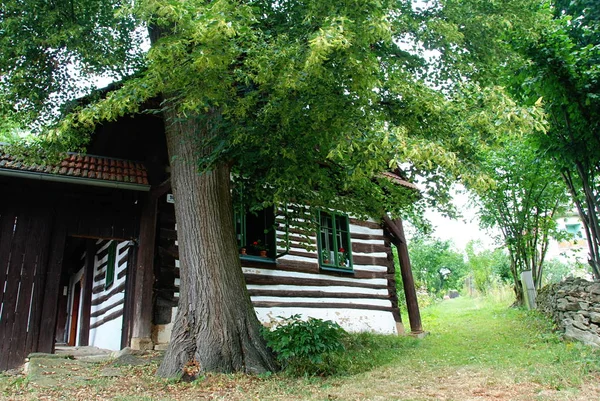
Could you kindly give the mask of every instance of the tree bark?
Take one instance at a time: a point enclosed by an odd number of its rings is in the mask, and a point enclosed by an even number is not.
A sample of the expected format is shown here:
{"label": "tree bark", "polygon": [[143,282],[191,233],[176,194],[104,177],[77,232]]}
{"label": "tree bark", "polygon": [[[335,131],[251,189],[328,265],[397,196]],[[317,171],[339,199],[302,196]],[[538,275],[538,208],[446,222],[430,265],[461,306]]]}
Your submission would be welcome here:
{"label": "tree bark", "polygon": [[245,284],[235,238],[229,167],[222,162],[211,171],[200,174],[197,167],[197,158],[207,149],[199,149],[198,143],[207,134],[208,128],[200,126],[197,118],[182,119],[171,109],[165,112],[167,142],[171,163],[172,188],[174,193],[180,263],[180,299],[169,346],[158,372],[162,377],[186,376],[192,380],[202,371],[258,373],[275,370],[277,365],[260,334],[260,324],[255,313]]}

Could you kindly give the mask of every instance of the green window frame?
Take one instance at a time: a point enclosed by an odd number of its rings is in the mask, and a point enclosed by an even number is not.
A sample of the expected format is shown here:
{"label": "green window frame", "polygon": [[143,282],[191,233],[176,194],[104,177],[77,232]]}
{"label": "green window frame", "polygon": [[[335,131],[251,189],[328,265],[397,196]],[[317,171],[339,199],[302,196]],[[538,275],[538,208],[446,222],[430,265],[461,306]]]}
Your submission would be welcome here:
{"label": "green window frame", "polygon": [[117,249],[117,242],[112,240],[108,247],[108,254],[106,270],[105,281],[105,289],[109,288],[114,282],[115,278],[115,269]]}
{"label": "green window frame", "polygon": [[[234,219],[238,249],[242,258],[249,259],[254,259],[262,261],[272,261],[288,253],[289,249],[289,240],[288,225],[286,220],[283,240],[277,238],[277,230],[282,231],[282,227],[279,226],[277,216],[274,207],[269,207],[259,211],[251,212],[246,211],[243,207],[236,207],[234,210]],[[264,250],[266,247],[266,255],[261,255],[259,250]],[[279,251],[283,248],[283,252]]]}
{"label": "green window frame", "polygon": [[351,247],[351,242],[348,216],[340,213],[325,211],[318,211],[318,234],[317,238],[318,248],[318,255],[320,268],[324,270],[351,272],[353,271],[353,265]]}

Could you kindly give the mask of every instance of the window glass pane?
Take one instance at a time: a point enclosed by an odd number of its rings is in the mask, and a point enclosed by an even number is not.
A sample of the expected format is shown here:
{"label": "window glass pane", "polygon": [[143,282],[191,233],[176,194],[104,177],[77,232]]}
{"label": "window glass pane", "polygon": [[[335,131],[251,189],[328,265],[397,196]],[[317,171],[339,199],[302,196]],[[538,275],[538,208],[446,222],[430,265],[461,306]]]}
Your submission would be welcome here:
{"label": "window glass pane", "polygon": [[340,231],[340,239],[338,251],[338,265],[342,267],[351,268],[350,257],[350,250],[351,246],[350,241],[350,234],[346,231]]}
{"label": "window glass pane", "polygon": [[331,267],[342,269],[352,269],[350,245],[350,238],[348,220],[346,216],[342,215],[333,214],[325,212],[321,212],[319,221],[320,225],[319,232],[319,258],[321,265]]}
{"label": "window glass pane", "polygon": [[262,256],[260,251],[267,251],[266,256],[270,257],[274,257],[276,252],[275,229],[275,219],[273,207],[268,208],[257,212],[246,213],[246,217],[245,228],[246,229],[245,236],[247,252],[249,255]]}

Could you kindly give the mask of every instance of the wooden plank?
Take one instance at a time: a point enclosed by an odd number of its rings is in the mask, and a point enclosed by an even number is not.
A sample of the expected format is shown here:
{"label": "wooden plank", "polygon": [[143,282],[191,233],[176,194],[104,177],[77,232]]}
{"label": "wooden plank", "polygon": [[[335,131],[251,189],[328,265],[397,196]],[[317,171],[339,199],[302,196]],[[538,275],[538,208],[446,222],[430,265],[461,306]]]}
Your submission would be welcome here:
{"label": "wooden plank", "polygon": [[134,293],[134,283],[133,274],[127,273],[134,270],[131,266],[135,266],[136,262],[137,246],[134,242],[134,245],[128,247],[127,256],[128,254],[127,262],[127,266],[119,273],[118,278],[121,278],[121,274],[125,273],[125,301],[123,309],[122,338],[121,336],[121,349],[131,345],[131,337],[133,322],[133,307],[134,303],[132,300],[132,296]]}
{"label": "wooden plank", "polygon": [[3,211],[0,217],[0,303],[2,305],[4,289],[8,267],[9,258],[13,240],[14,233],[13,231],[16,215],[15,209],[7,211]]}
{"label": "wooden plank", "polygon": [[290,250],[288,253],[289,255],[294,256],[303,257],[313,259],[317,259],[318,257],[317,253],[315,252],[300,251]]}
{"label": "wooden plank", "polygon": [[379,240],[384,241],[385,239],[384,235],[375,235],[359,233],[352,232],[350,233],[351,239],[366,240]]}
{"label": "wooden plank", "polygon": [[[38,259],[37,263],[32,302],[32,307],[30,315],[30,325],[27,337],[26,354],[37,351],[38,342],[40,333],[40,327],[42,316],[44,297],[44,291],[46,284],[46,280],[48,267],[51,242],[52,240],[51,235],[53,228],[53,218],[49,209],[45,218],[45,226]],[[62,311],[66,314],[66,310]]]}
{"label": "wooden plank", "polygon": [[358,252],[359,253],[386,253],[390,250],[389,246],[385,246],[384,244],[369,244],[357,242],[352,242],[352,252],[354,253]]}
{"label": "wooden plank", "polygon": [[86,246],[86,252],[84,278],[82,303],[81,308],[81,316],[79,332],[79,346],[89,346],[90,319],[91,315],[92,297],[92,290],[94,282],[94,273],[96,258],[97,247],[94,240],[88,240]]}
{"label": "wooden plank", "polygon": [[102,295],[92,300],[91,305],[92,305],[96,306],[101,304],[117,293],[124,292],[126,287],[126,286],[125,282],[122,282],[122,283],[115,287],[110,290],[109,292]]}
{"label": "wooden plank", "polygon": [[119,272],[117,275],[117,279],[120,279],[127,275],[127,272],[128,268],[126,267],[124,268],[120,271]]}
{"label": "wooden plank", "polygon": [[377,289],[387,289],[387,285],[383,285],[368,283],[366,283],[361,280],[345,281],[324,279],[302,278],[253,274],[244,274],[247,284],[264,285],[287,285],[310,286],[338,286],[355,287]]}
{"label": "wooden plank", "polygon": [[157,220],[157,201],[154,197],[147,196],[142,202],[142,210],[141,214],[139,244],[136,258],[137,262],[132,271],[134,275],[134,291],[132,295],[134,304],[133,309],[133,317],[132,338],[137,338],[150,339],[152,334],[153,296],[153,289],[155,277],[154,272],[154,266],[156,242]]}
{"label": "wooden plank", "polygon": [[349,223],[352,225],[369,228],[376,230],[381,230],[382,228],[382,224],[377,222],[366,221],[353,218],[349,218]]}
{"label": "wooden plank", "polygon": [[54,343],[57,315],[57,307],[60,289],[60,278],[62,269],[67,233],[67,225],[65,224],[69,219],[65,218],[66,214],[59,214],[56,218],[54,228],[51,236],[52,240],[50,248],[48,267],[45,282],[43,297],[43,306],[40,324],[40,334],[38,339],[37,352],[53,353],[54,349]]}
{"label": "wooden plank", "polygon": [[248,291],[251,296],[266,296],[286,298],[289,297],[318,298],[318,299],[327,298],[354,299],[372,299],[385,300],[389,299],[387,294],[365,294],[349,292],[337,292],[315,291],[289,290],[259,289],[249,289]]}
{"label": "wooden plank", "polygon": [[[91,313],[90,317],[94,318],[99,317],[103,315],[110,310],[116,307],[124,304],[124,298],[121,299],[103,308],[97,310]],[[122,309],[121,307],[120,310]]]}
{"label": "wooden plank", "polygon": [[299,261],[293,260],[287,260],[279,259],[277,264],[271,263],[267,263],[252,259],[242,259],[241,263],[243,267],[267,269],[270,270],[277,270],[293,272],[298,272],[318,274],[320,270],[318,263],[314,262]]}
{"label": "wooden plank", "polygon": [[[102,271],[93,278],[94,283],[100,283],[102,280],[102,284],[100,285],[104,286],[104,280],[106,276],[106,271],[104,270]],[[106,264],[103,265],[106,266]],[[100,266],[99,268],[101,268]]]}
{"label": "wooden plank", "polygon": [[304,308],[347,309],[351,309],[372,310],[393,312],[393,308],[385,306],[344,303],[325,303],[303,302],[276,302],[258,301],[252,303],[255,308],[261,307],[268,308],[280,307],[293,308]]}
{"label": "wooden plank", "polygon": [[407,309],[409,316],[409,321],[412,332],[419,333],[423,331],[414,281],[412,273],[410,261],[402,220],[401,219],[391,220],[387,215],[383,215],[383,220],[391,235],[391,239],[398,249],[398,256],[404,291],[407,305]]}
{"label": "wooden plank", "polygon": [[97,328],[106,323],[122,316],[123,314],[123,309],[114,312],[95,322],[93,323],[95,324],[90,325],[90,329],[92,329]]}
{"label": "wooden plank", "polygon": [[316,234],[313,228],[302,228],[293,226],[289,226],[287,230],[289,234],[293,234],[298,235],[304,238],[304,237],[308,237],[310,241],[311,238],[313,243],[317,240],[312,238],[316,238]]}
{"label": "wooden plank", "polygon": [[36,272],[36,266],[42,241],[45,241],[44,227],[46,225],[42,215],[38,212],[31,216],[31,224],[28,232],[21,271],[17,303],[17,307],[14,314],[14,321],[11,338],[9,361],[10,366],[17,366],[22,364],[26,357],[28,323],[30,315],[32,295]]}
{"label": "wooden plank", "polygon": [[0,318],[0,355],[2,355],[2,363],[0,370],[6,370],[14,367],[10,352],[12,347],[18,347],[20,339],[12,339],[13,325],[15,325],[17,296],[20,284],[21,270],[24,258],[28,236],[32,221],[31,216],[22,213],[17,216],[16,229],[14,233],[10,254],[10,258],[6,280],[6,289],[2,302],[2,314]]}
{"label": "wooden plank", "polygon": [[352,255],[353,265],[371,265],[387,267],[394,264],[391,261],[387,260],[387,257],[377,257],[358,255]]}
{"label": "wooden plank", "polygon": [[294,260],[282,260],[280,259],[277,264],[262,262],[254,260],[242,260],[242,266],[248,268],[257,268],[269,270],[273,270],[319,274],[326,276],[339,277],[350,277],[358,279],[373,278],[385,278],[386,272],[374,272],[359,270],[352,270],[341,272],[320,269],[318,263],[314,263]]}
{"label": "wooden plank", "polygon": [[121,256],[120,254],[120,257],[118,261],[118,267],[120,268],[123,264],[127,263],[128,260],[130,256],[128,251],[130,247],[129,246],[124,248],[125,250],[124,254]]}

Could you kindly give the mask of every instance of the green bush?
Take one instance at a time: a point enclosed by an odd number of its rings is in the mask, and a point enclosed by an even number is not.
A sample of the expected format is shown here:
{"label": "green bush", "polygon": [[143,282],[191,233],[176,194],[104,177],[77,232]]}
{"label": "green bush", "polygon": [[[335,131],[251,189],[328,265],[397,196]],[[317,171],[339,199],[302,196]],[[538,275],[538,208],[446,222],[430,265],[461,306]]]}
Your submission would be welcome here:
{"label": "green bush", "polygon": [[265,330],[264,335],[268,345],[275,353],[279,362],[287,372],[293,375],[307,376],[316,375],[330,375],[336,373],[336,368],[332,362],[335,353],[340,353],[344,351],[343,338],[348,335],[337,323],[313,318],[303,321],[300,315],[293,315],[288,318],[281,318],[283,322],[272,331]]}

